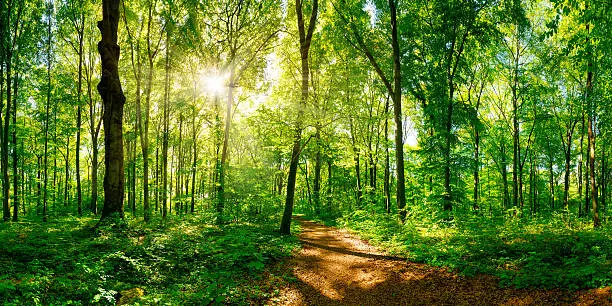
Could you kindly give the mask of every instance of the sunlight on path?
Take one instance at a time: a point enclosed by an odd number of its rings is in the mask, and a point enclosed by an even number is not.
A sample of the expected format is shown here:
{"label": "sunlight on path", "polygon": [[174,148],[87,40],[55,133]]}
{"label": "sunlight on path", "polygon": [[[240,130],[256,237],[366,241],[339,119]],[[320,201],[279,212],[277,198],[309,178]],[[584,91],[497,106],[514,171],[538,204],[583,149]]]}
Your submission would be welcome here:
{"label": "sunlight on path", "polygon": [[283,289],[280,296],[269,302],[269,305],[601,305],[605,301],[611,303],[609,290],[603,294],[597,290],[574,293],[558,290],[508,289],[499,288],[495,279],[488,276],[469,278],[450,273],[443,269],[413,263],[381,253],[375,248],[342,230],[328,227],[305,220],[300,220],[303,229],[300,238],[304,248],[290,263],[297,281],[288,288]]}

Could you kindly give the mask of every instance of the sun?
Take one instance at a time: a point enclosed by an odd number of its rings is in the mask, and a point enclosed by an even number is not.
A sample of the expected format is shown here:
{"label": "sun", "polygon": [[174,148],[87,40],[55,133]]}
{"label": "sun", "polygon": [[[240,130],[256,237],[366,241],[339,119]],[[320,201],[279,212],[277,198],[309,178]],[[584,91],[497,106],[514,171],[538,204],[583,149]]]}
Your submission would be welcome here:
{"label": "sun", "polygon": [[226,77],[222,75],[210,75],[203,78],[203,84],[208,92],[215,95],[218,95],[226,91]]}

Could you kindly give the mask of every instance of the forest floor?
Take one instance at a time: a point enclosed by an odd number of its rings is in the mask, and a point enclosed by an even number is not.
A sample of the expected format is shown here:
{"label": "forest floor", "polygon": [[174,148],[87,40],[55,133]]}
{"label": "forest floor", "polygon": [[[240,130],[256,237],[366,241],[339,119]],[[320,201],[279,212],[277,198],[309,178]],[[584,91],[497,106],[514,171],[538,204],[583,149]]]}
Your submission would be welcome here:
{"label": "forest floor", "polygon": [[269,305],[612,305],[612,295],[610,288],[583,290],[579,291],[505,288],[500,287],[497,277],[485,275],[478,275],[474,277],[462,276],[444,269],[423,264],[409,262],[402,258],[388,256],[366,242],[355,237],[345,230],[325,226],[308,220],[298,219],[302,228],[300,237],[303,249],[288,262],[287,267],[297,280],[280,291],[280,295],[269,301]]}

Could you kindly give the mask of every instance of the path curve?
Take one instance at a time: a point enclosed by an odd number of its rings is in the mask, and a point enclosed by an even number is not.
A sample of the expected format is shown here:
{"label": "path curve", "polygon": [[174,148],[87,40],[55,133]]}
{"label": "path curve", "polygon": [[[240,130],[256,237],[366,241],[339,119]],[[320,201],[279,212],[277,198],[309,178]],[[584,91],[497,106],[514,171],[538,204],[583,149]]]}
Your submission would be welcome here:
{"label": "path curve", "polygon": [[347,231],[325,226],[306,220],[296,219],[302,226],[300,237],[303,248],[288,264],[297,280],[281,291],[280,296],[267,303],[271,305],[508,305],[612,305],[612,298],[609,288],[584,291],[574,293],[560,290],[542,290],[499,288],[493,276],[463,277],[445,270],[423,264],[412,263],[400,258],[387,256],[365,242],[356,238]]}

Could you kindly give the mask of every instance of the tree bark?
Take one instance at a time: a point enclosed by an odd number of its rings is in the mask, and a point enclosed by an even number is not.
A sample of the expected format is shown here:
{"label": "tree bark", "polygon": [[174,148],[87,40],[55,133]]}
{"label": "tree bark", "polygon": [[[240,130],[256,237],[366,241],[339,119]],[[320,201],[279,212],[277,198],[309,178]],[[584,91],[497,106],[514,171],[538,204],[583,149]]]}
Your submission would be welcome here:
{"label": "tree bark", "polygon": [[315,137],[316,144],[315,163],[314,172],[313,193],[315,214],[320,216],[321,212],[320,190],[321,184],[321,170],[322,166],[321,149],[321,142],[320,127],[317,123]]}
{"label": "tree bark", "polygon": [[385,119],[384,128],[385,150],[385,162],[383,187],[384,195],[385,209],[387,213],[390,213],[391,209],[390,181],[390,157],[388,139],[388,118],[389,100],[387,97],[385,104]]}
{"label": "tree bark", "polygon": [[578,183],[578,193],[579,199],[578,206],[579,210],[578,213],[578,217],[582,217],[584,213],[582,208],[583,182],[583,172],[584,150],[583,146],[584,138],[584,131],[585,123],[584,110],[582,110],[581,122],[580,143],[580,151],[578,155],[578,173],[577,177]]}
{"label": "tree bark", "polygon": [[17,127],[16,120],[18,101],[18,86],[19,74],[16,72],[14,80],[14,100],[12,112],[12,147],[13,145],[12,154],[12,160],[13,190],[13,209],[12,222],[18,222],[19,206],[19,180],[18,167],[17,132]]}
{"label": "tree bark", "polygon": [[82,12],[79,26],[76,26],[79,46],[78,47],[78,69],[77,92],[77,112],[76,125],[77,131],[75,149],[75,166],[77,190],[77,211],[79,215],[82,215],[82,191],[80,171],[80,151],[81,141],[82,107],[81,103],[82,97],[83,60],[84,38],[84,26],[85,22],[83,13]]}
{"label": "tree bark", "polygon": [[193,153],[192,169],[191,167],[192,174],[191,197],[190,209],[191,213],[195,213],[195,190],[196,182],[197,160],[197,137],[198,131],[196,127],[196,118],[198,114],[197,109],[197,80],[194,74],[193,88],[194,86],[193,95],[193,103],[192,126],[192,144],[193,148],[192,155]]}
{"label": "tree bark", "polygon": [[573,119],[571,119],[570,123],[566,132],[565,138],[562,137],[563,146],[565,161],[564,186],[564,208],[568,214],[569,212],[569,194],[571,166],[571,153],[573,133],[574,128],[577,121],[573,121]]}
{"label": "tree bark", "polygon": [[68,206],[69,194],[68,196],[69,190],[69,174],[70,166],[69,168],[70,161],[69,157],[70,141],[70,137],[67,137],[66,144],[65,165],[65,169],[64,190],[64,206]]}
{"label": "tree bark", "polygon": [[302,0],[295,0],[295,6],[296,10],[300,42],[301,68],[301,97],[297,116],[294,139],[288,178],[287,183],[287,192],[284,210],[280,227],[280,232],[286,235],[290,235],[290,227],[293,210],[295,190],[295,186],[300,153],[301,149],[301,137],[302,129],[301,124],[303,109],[308,99],[309,89],[309,51],[314,30],[316,23],[318,11],[318,0],[313,0],[312,5],[312,10],[307,31],[305,27],[302,5]]}
{"label": "tree bark", "polygon": [[6,95],[7,99],[4,122],[2,133],[1,148],[1,157],[2,179],[2,191],[3,197],[2,199],[4,211],[4,216],[3,214],[4,221],[9,221],[11,217],[10,209],[9,196],[10,186],[8,170],[9,166],[9,150],[8,146],[9,140],[9,126],[12,109],[11,111],[12,97],[12,87],[11,82],[13,77],[11,73],[12,67],[12,48],[8,47],[7,48],[5,63],[6,67]]}
{"label": "tree bark", "polygon": [[161,191],[162,213],[162,218],[166,218],[168,210],[168,155],[169,133],[169,109],[170,79],[170,28],[166,27],[166,45],[165,68],[164,96],[163,103],[163,134],[162,143],[161,166],[162,182]]}
{"label": "tree bark", "polygon": [[394,117],[396,128],[395,134],[396,156],[396,170],[397,182],[396,197],[397,205],[401,220],[404,221],[406,217],[406,205],[405,186],[404,163],[403,134],[403,130],[401,104],[401,98],[402,94],[401,89],[401,83],[402,79],[401,74],[401,65],[400,60],[401,54],[399,46],[399,40],[396,9],[397,0],[389,0],[389,4],[391,16],[391,22],[392,32],[391,34],[393,53],[394,88],[391,94],[392,96],[394,112]]}
{"label": "tree bark", "polygon": [[98,27],[101,33],[101,40],[97,46],[101,57],[102,75],[98,87],[98,91],[104,103],[103,120],[105,151],[104,204],[101,216],[101,221],[115,214],[118,218],[124,218],[124,204],[123,206],[125,181],[124,170],[123,134],[122,126],[123,122],[123,109],[126,100],[122,90],[118,70],[118,65],[120,49],[117,43],[117,33],[119,17],[119,6],[120,0],[102,0],[103,20],[98,22]]}
{"label": "tree bark", "polygon": [[363,195],[362,188],[361,174],[360,169],[360,151],[357,146],[355,133],[356,133],[353,123],[352,119],[349,118],[350,126],[351,138],[353,153],[354,165],[355,169],[356,185],[356,203],[359,208]]}
{"label": "tree bark", "polygon": [[47,47],[47,97],[45,106],[45,110],[44,147],[44,166],[43,209],[43,222],[47,222],[48,181],[48,145],[49,123],[49,111],[51,96],[51,27],[52,29],[51,21],[53,8],[53,4],[51,1],[48,5],[48,25],[47,32],[48,36]]}
{"label": "tree bark", "polygon": [[[588,159],[591,195],[591,201],[593,217],[593,223],[594,227],[598,227],[601,225],[599,217],[596,179],[595,174],[595,138],[594,127],[595,107],[592,96],[593,90],[593,57],[590,48],[590,21],[587,20],[586,25],[586,32],[587,64],[587,74],[585,99],[587,103],[587,107],[588,117],[587,121],[588,127],[587,133],[588,143]],[[588,2],[585,3],[585,13],[589,10]]]}

